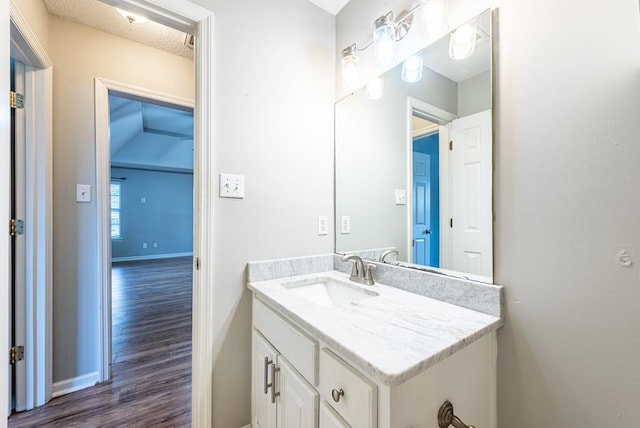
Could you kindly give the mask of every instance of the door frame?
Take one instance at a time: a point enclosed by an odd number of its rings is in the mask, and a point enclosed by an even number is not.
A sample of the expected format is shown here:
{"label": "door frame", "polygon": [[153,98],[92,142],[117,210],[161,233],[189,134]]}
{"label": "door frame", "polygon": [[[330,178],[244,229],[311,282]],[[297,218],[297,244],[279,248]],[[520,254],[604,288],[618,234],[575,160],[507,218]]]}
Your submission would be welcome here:
{"label": "door frame", "polygon": [[111,273],[112,256],[111,252],[112,244],[110,229],[110,171],[111,165],[109,129],[110,127],[109,92],[112,91],[132,97],[147,100],[151,100],[164,104],[194,109],[195,105],[194,100],[176,96],[122,83],[96,77],[94,84],[95,98],[96,167],[96,200],[98,216],[98,259],[100,260],[99,273],[101,280],[101,302],[100,306],[101,332],[101,338],[99,381],[103,382],[111,379],[112,341]]}
{"label": "door frame", "polygon": [[[212,378],[214,363],[213,352],[214,346],[213,327],[214,287],[213,262],[214,240],[213,230],[214,172],[214,87],[213,74],[214,28],[212,11],[185,0],[178,2],[174,0],[100,0],[105,3],[147,16],[152,20],[196,36],[194,54],[195,68],[194,143],[194,246],[192,350],[192,426],[211,426]],[[110,232],[105,244],[106,223],[98,222],[99,245],[97,266],[100,278],[100,302],[101,336],[97,352],[102,360],[104,356],[104,345],[108,335],[106,322],[110,317],[110,309],[105,306],[105,298],[110,272],[102,268],[110,243]],[[104,195],[109,183],[109,175],[105,173],[104,167],[97,179],[97,191]],[[100,370],[104,377],[105,363],[101,361]],[[195,259],[200,259],[199,269],[195,268]],[[105,153],[96,153],[101,159],[105,160]]]}
{"label": "door frame", "polygon": [[19,345],[25,345],[24,368],[24,394],[21,405],[27,410],[46,403],[51,398],[52,384],[52,102],[52,63],[23,16],[13,2],[10,2],[10,46],[16,60],[25,64],[25,184],[24,195],[26,201],[25,224],[24,282],[25,286],[24,294],[25,306],[21,318],[25,324],[20,327],[25,333],[24,342]]}
{"label": "door frame", "polygon": [[[414,138],[412,126],[412,117],[415,111],[430,121],[442,126],[448,124],[459,117],[452,113],[412,97],[408,97],[407,102],[407,136],[406,143],[407,175],[406,179],[407,187],[407,199],[406,197],[407,208],[406,212],[407,218],[407,257],[413,262],[413,250],[412,246],[413,232],[413,221],[412,217],[413,209],[413,142]],[[442,159],[448,159],[448,147],[443,147],[443,141],[448,141],[448,128],[441,129],[439,152],[440,156],[439,164],[441,177],[447,177],[449,172],[448,163]],[[442,230],[443,220],[444,216],[448,215],[447,208],[448,200],[443,200],[443,196],[446,197],[446,190],[448,183],[441,179],[440,182],[440,211],[441,209],[440,220],[441,229],[440,237],[441,243],[445,240],[445,235]],[[442,244],[440,244],[440,251],[441,260],[442,262],[443,252]],[[439,268],[432,268],[436,270]]]}

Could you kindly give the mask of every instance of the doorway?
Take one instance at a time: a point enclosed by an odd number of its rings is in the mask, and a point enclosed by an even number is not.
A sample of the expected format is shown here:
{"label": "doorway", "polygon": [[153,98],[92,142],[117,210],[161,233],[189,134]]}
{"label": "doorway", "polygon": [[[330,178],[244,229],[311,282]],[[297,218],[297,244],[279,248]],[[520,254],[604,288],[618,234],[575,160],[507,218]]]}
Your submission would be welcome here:
{"label": "doorway", "polygon": [[[213,91],[203,89],[212,87],[212,57],[213,49],[212,12],[188,1],[170,5],[172,10],[167,10],[166,2],[158,0],[109,0],[108,3],[132,9],[173,27],[195,34],[199,42],[195,47],[196,69],[196,92],[200,93],[196,107],[196,129],[195,142],[196,162],[194,182],[197,195],[206,194],[213,179],[213,148],[204,144],[200,148],[198,142],[213,142],[212,126],[215,122],[213,115]],[[195,426],[210,425],[210,418],[211,386],[211,377],[204,374],[212,372],[212,362],[209,353],[213,346],[213,336],[207,332],[213,327],[213,316],[209,308],[213,306],[213,287],[201,287],[201,283],[212,284],[212,270],[211,211],[210,202],[195,200],[196,223],[195,252],[201,261],[201,268],[194,277],[194,338],[193,355],[195,375],[193,381],[193,422]],[[39,297],[37,308],[44,308],[45,314],[35,320],[34,327],[40,334],[35,335],[34,340],[45,342],[45,346],[38,347],[45,355],[35,355],[36,378],[34,382],[38,385],[49,383],[49,389],[42,393],[42,400],[47,401],[51,396],[51,360],[45,356],[51,340],[51,282],[46,270],[38,273],[43,277],[38,279],[34,295]],[[50,99],[53,73],[48,69],[34,77],[34,86],[44,101],[37,104],[46,126],[34,130],[38,134],[36,152],[43,157],[37,159],[38,171],[46,172],[50,168],[51,124]],[[9,145],[4,142],[0,143],[5,154],[0,162],[5,179],[0,182],[0,193],[5,201],[9,201]],[[37,188],[39,192],[34,200],[43,201],[42,212],[46,213],[51,203],[51,180],[37,178]],[[0,303],[0,324],[8,327],[0,333],[1,342],[9,344],[9,299],[1,298]],[[0,275],[9,278],[8,249],[10,245],[8,236],[4,234],[0,240],[1,248]],[[8,1],[1,4],[7,17],[10,11],[12,28],[15,16],[18,27],[27,23],[17,9]],[[50,221],[39,217],[38,225],[46,226],[49,238],[38,243],[38,248],[43,249],[50,245]],[[0,60],[9,63],[9,47],[0,47]],[[0,401],[4,405],[10,401],[8,390],[3,387],[0,393]],[[9,281],[1,281],[2,295],[9,297]],[[47,58],[36,41],[35,58]],[[0,131],[9,135],[8,121],[0,121]],[[1,411],[0,427],[6,426],[7,411]],[[7,370],[2,371],[0,384],[8,385]],[[0,359],[3,366],[8,367],[8,353],[3,353]],[[103,314],[104,304],[100,301],[100,306],[92,310]],[[8,111],[8,100],[4,99],[0,106]],[[2,72],[3,81],[8,83],[8,67],[6,72]],[[0,215],[8,224],[8,210]],[[20,34],[33,35],[26,25],[26,31]],[[104,275],[99,275],[99,282],[104,283]],[[45,67],[51,67],[47,61],[42,61]]]}
{"label": "doorway", "polygon": [[[183,105],[168,104],[161,99],[142,98],[111,90],[109,94],[110,210],[109,225],[111,244],[110,264],[111,268],[111,375],[115,380],[123,378],[141,391],[147,385],[146,399],[155,393],[152,386],[148,384],[163,371],[171,367],[171,374],[176,377],[171,389],[180,389],[183,396],[190,396],[190,390],[183,385],[191,376],[191,346],[193,226],[193,109]],[[140,370],[149,374],[140,379]],[[139,377],[141,385],[131,381]]]}
{"label": "doorway", "polygon": [[419,132],[414,136],[412,157],[413,171],[413,211],[412,215],[413,239],[413,245],[412,263],[426,266],[439,267],[440,229],[440,188],[439,165],[439,133],[437,129],[437,125],[424,119],[414,116],[414,131],[416,122],[424,126],[420,129],[432,129],[423,134]]}

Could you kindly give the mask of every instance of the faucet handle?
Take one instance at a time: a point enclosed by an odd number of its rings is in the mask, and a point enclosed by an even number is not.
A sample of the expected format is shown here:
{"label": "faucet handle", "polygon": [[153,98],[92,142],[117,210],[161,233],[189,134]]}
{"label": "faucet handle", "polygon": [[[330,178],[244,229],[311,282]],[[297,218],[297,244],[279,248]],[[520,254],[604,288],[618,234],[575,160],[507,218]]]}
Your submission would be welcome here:
{"label": "faucet handle", "polygon": [[364,274],[364,280],[367,285],[371,285],[375,284],[373,277],[372,270],[376,268],[376,266],[372,264],[367,264],[365,265]]}

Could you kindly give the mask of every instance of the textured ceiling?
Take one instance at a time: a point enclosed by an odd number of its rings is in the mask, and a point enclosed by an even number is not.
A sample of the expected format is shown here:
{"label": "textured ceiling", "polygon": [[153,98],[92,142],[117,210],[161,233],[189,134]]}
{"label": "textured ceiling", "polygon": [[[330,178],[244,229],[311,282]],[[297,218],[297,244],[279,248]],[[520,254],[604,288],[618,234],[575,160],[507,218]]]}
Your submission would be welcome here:
{"label": "textured ceiling", "polygon": [[193,59],[193,50],[184,45],[186,35],[179,31],[151,21],[131,24],[113,7],[96,0],[44,0],[50,14],[76,22],[118,36],[180,56]]}

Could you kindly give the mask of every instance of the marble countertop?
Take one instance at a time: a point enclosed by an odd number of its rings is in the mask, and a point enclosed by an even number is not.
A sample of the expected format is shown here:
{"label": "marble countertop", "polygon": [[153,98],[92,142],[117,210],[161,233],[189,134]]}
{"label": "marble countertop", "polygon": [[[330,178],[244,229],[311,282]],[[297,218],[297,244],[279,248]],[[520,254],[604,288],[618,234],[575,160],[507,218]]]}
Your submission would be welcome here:
{"label": "marble countertop", "polygon": [[[365,286],[348,280],[348,275],[337,271],[324,272],[262,281],[249,282],[248,286],[260,299],[279,311],[284,316],[336,350],[362,371],[384,384],[392,386],[400,384],[429,368],[469,344],[503,325],[504,319],[380,284]],[[378,293],[377,296],[339,306],[322,306],[314,304],[290,291],[280,284],[293,281],[327,276],[348,281],[349,285]]]}

